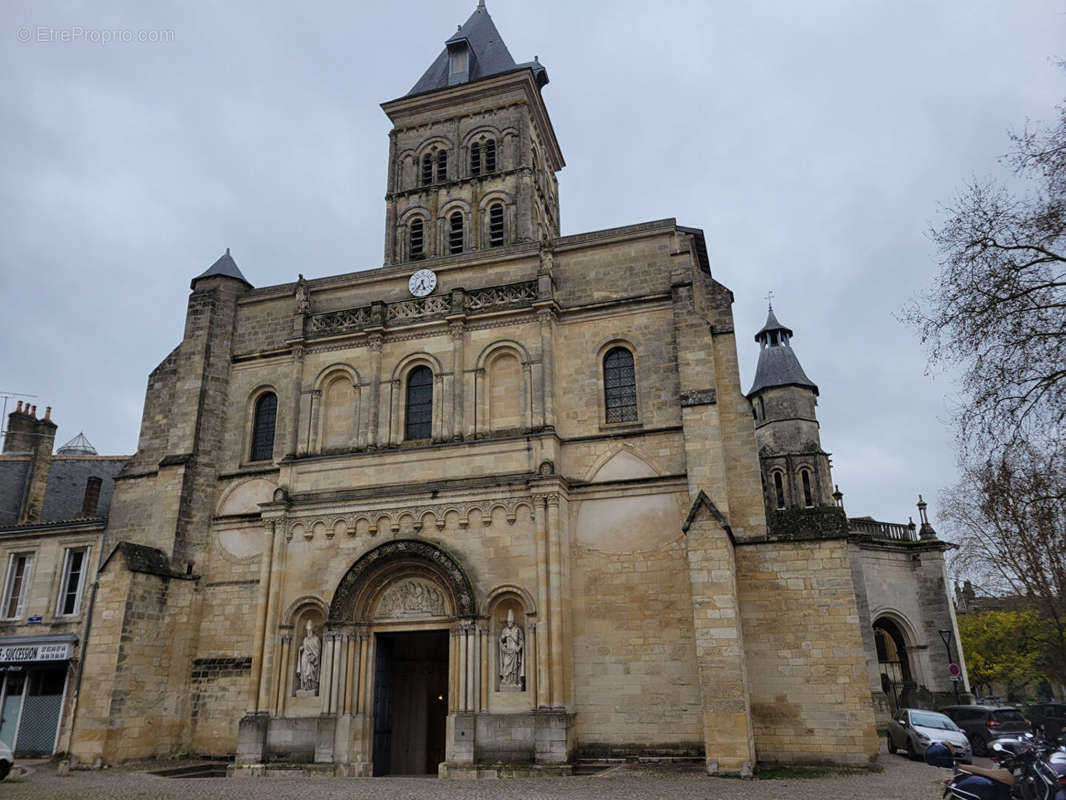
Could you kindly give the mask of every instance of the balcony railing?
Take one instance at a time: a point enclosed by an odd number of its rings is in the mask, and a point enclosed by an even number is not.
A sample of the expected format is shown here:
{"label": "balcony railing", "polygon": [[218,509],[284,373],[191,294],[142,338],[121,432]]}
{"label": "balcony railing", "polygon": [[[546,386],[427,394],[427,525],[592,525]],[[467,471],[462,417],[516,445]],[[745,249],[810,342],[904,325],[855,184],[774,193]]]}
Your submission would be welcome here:
{"label": "balcony railing", "polygon": [[913,523],[906,524],[883,522],[867,517],[848,518],[850,532],[867,538],[898,541],[919,541],[917,530]]}

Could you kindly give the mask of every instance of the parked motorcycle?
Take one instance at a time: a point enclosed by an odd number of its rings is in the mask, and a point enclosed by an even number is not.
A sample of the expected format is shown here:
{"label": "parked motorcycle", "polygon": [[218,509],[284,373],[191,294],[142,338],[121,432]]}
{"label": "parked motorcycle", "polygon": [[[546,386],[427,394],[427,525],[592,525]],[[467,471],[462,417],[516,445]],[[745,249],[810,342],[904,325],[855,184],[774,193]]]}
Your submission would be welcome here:
{"label": "parked motorcycle", "polygon": [[945,782],[944,797],[952,797],[961,800],[1066,800],[1066,781],[1060,782],[1060,773],[1050,760],[1057,746],[1037,742],[1028,734],[1022,738],[996,740],[990,748],[998,766],[993,768],[956,764],[952,749],[946,745],[931,745],[926,751],[926,762],[938,766],[955,768],[955,774]]}

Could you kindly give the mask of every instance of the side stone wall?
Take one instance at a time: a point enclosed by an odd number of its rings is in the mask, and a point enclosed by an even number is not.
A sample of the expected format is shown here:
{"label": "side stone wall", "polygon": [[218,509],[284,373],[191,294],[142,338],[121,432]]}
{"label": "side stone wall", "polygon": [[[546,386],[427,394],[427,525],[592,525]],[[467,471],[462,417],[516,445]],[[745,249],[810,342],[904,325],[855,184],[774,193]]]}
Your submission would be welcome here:
{"label": "side stone wall", "polygon": [[878,747],[865,656],[845,539],[786,543],[778,542],[737,547],[736,556],[746,657],[751,691],[751,708],[758,759],[762,762],[820,763],[866,765],[876,758]]}
{"label": "side stone wall", "polygon": [[675,540],[652,550],[636,553],[605,553],[576,547],[573,554],[575,717],[579,753],[584,757],[608,757],[628,755],[704,755],[699,719],[700,696],[696,673],[690,595],[683,540]]}

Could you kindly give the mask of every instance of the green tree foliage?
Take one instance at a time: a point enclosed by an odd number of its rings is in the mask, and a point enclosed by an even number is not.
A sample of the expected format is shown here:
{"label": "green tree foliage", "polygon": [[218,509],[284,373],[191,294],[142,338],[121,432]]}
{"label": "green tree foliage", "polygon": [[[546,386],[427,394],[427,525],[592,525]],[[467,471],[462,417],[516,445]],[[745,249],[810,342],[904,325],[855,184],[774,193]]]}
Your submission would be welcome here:
{"label": "green tree foliage", "polygon": [[1022,694],[1027,685],[1036,683],[1045,676],[1042,667],[1046,655],[1039,635],[1043,622],[1035,611],[1009,611],[989,610],[959,614],[958,626],[971,686],[992,693],[994,684],[1003,685],[1009,695]]}

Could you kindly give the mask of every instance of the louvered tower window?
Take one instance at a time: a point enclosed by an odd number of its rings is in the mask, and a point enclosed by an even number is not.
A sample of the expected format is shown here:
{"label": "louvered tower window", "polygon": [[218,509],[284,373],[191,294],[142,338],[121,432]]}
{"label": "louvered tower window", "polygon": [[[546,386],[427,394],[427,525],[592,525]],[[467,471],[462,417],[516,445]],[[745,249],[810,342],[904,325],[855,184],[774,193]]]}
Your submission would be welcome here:
{"label": "louvered tower window", "polygon": [[431,184],[433,180],[433,156],[429,153],[425,153],[422,159],[421,182],[422,186],[427,186]]}
{"label": "louvered tower window", "polygon": [[471,145],[470,154],[470,172],[472,176],[478,176],[481,172],[481,148],[480,143],[475,142]]}
{"label": "louvered tower window", "polygon": [[489,207],[489,242],[490,246],[502,246],[504,243],[504,206],[498,202]]}
{"label": "louvered tower window", "polygon": [[450,254],[459,254],[463,252],[464,244],[463,217],[461,212],[456,211],[452,213],[449,219],[450,223],[449,236],[449,250]]}
{"label": "louvered tower window", "polygon": [[785,498],[782,475],[781,471],[774,471],[774,483],[776,499],[776,508],[780,510],[785,509]]}
{"label": "louvered tower window", "polygon": [[442,150],[437,153],[437,182],[440,183],[447,181],[447,151]]}
{"label": "louvered tower window", "polygon": [[254,461],[269,460],[273,458],[275,426],[277,409],[277,399],[275,394],[268,392],[258,398],[255,407],[250,460]]}
{"label": "louvered tower window", "polygon": [[809,470],[803,469],[800,472],[805,507],[810,507],[814,506],[810,474]]}
{"label": "louvered tower window", "polygon": [[414,260],[425,258],[424,243],[424,232],[423,219],[417,218],[411,222],[409,232],[409,248],[410,258]]}
{"label": "louvered tower window", "polygon": [[430,368],[423,366],[418,366],[410,372],[407,379],[405,425],[405,440],[429,439],[432,433],[433,376]]}
{"label": "louvered tower window", "polygon": [[491,173],[496,171],[496,144],[495,140],[491,139],[486,141],[484,147],[485,169],[485,173]]}
{"label": "louvered tower window", "polygon": [[606,417],[607,424],[637,420],[637,404],[633,355],[627,348],[617,347],[608,352],[604,358],[604,382]]}

